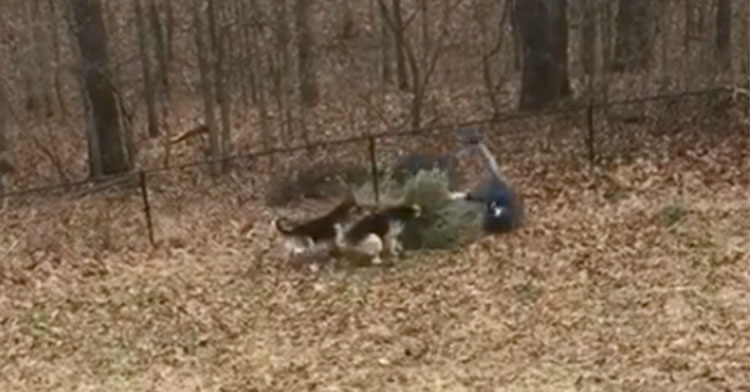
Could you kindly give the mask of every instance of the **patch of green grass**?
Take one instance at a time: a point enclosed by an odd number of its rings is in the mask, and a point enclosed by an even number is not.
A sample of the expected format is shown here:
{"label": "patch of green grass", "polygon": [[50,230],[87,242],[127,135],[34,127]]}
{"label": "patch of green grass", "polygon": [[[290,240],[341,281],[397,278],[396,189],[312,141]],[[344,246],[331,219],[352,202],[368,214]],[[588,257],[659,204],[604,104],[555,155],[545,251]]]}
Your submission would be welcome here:
{"label": "patch of green grass", "polygon": [[688,211],[686,207],[682,203],[678,202],[674,202],[663,207],[660,213],[660,219],[662,223],[665,227],[672,227],[684,221],[687,215]]}

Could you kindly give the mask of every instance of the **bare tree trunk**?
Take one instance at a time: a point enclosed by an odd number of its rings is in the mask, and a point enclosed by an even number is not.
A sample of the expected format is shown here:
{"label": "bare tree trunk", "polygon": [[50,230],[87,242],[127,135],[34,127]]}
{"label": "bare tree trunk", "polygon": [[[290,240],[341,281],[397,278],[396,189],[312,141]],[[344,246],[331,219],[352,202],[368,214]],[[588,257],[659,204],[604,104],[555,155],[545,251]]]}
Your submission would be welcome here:
{"label": "bare tree trunk", "polygon": [[231,45],[229,50],[233,55],[232,63],[233,67],[231,72],[234,76],[234,85],[240,89],[241,101],[245,107],[249,107],[251,97],[250,88],[253,70],[252,65],[252,58],[255,54],[251,43],[249,31],[250,27],[249,13],[246,9],[247,5],[246,2],[239,0],[233,0],[232,4],[235,21],[238,25],[238,36],[240,49],[238,50]]}
{"label": "bare tree trunk", "polygon": [[278,106],[279,114],[282,119],[282,128],[286,136],[286,142],[289,143],[293,142],[292,127],[292,120],[291,107],[289,101],[290,90],[289,86],[290,72],[289,50],[290,34],[289,30],[286,0],[277,0],[278,6],[275,7],[277,28],[276,31],[278,45],[277,49],[280,56],[277,66],[276,83],[276,98]]}
{"label": "bare tree trunk", "polygon": [[401,0],[392,0],[393,14],[393,24],[392,29],[394,33],[395,42],[396,60],[397,76],[398,86],[400,90],[404,91],[408,90],[409,86],[406,68],[405,49],[404,24],[403,22],[401,6]]}
{"label": "bare tree trunk", "polygon": [[568,72],[568,58],[569,32],[567,14],[567,0],[546,0],[550,10],[554,10],[552,14],[551,22],[554,28],[553,35],[557,39],[553,39],[554,58],[557,64],[557,71],[559,72],[558,83],[558,90],[561,98],[568,98],[571,94],[571,90]]}
{"label": "bare tree trunk", "polygon": [[616,19],[616,26],[617,30],[614,56],[612,67],[615,72],[633,72],[642,70],[646,68],[649,55],[652,23],[650,19],[650,6],[653,0],[619,0],[619,7]]}
{"label": "bare tree trunk", "polygon": [[160,108],[160,124],[164,133],[163,143],[164,149],[164,166],[169,167],[171,151],[170,103],[172,95],[171,86],[170,65],[172,45],[172,37],[173,24],[171,2],[167,0],[164,2],[166,10],[165,23],[160,15],[160,10],[156,0],[148,0],[148,17],[151,23],[156,64],[155,76],[152,78],[159,88],[154,87],[154,95]]}
{"label": "bare tree trunk", "polygon": [[[487,42],[488,38],[484,34],[482,39],[483,43],[482,57],[482,75],[485,89],[487,90],[487,94],[493,109],[493,118],[497,118],[500,114],[500,107],[498,95],[498,87],[501,83],[500,81],[496,82],[493,76],[493,67],[492,58],[497,56],[504,46],[505,37],[504,28],[513,10],[513,5],[511,0],[506,0],[502,7],[498,18],[500,29],[495,43],[488,47]],[[482,16],[478,16],[476,20],[480,27],[484,31],[492,31],[485,26]],[[498,72],[499,78],[503,78],[503,72]]]}
{"label": "bare tree trunk", "polygon": [[[511,24],[512,39],[513,51],[513,66],[515,71],[522,71],[523,47],[519,24],[518,19],[515,12],[511,12],[510,18]],[[510,4],[512,10],[515,10],[515,8],[517,1],[523,1],[521,0],[507,0]]]}
{"label": "bare tree trunk", "polygon": [[156,2],[156,0],[148,0],[149,19],[150,19],[154,41],[156,57],[158,65],[158,75],[155,79],[161,84],[166,101],[169,102],[171,96],[170,87],[169,68],[168,63],[169,55],[167,47],[167,39]]}
{"label": "bare tree trunk", "polygon": [[695,29],[693,18],[694,14],[693,10],[693,6],[691,0],[684,0],[684,11],[685,25],[683,38],[684,52],[684,57],[689,64],[690,60],[690,56],[692,52],[692,42]]}
{"label": "bare tree trunk", "polygon": [[742,48],[744,53],[737,57],[740,57],[739,64],[740,73],[747,79],[746,82],[750,84],[750,4],[743,6],[738,14],[738,18],[742,24],[742,34],[735,40],[738,41],[738,48]]}
{"label": "bare tree trunk", "polygon": [[87,143],[88,162],[90,177],[97,178],[103,177],[103,171],[99,148],[99,142],[96,128],[94,122],[94,117],[92,111],[92,107],[91,100],[86,90],[86,85],[85,76],[81,73],[79,81],[80,94],[82,98],[84,111],[85,123],[85,132]]}
{"label": "bare tree trunk", "polygon": [[[262,135],[262,142],[266,151],[270,151],[270,150],[274,145],[274,136],[270,130],[269,123],[265,89],[262,88],[258,90],[258,107],[260,120],[260,124]],[[275,157],[272,153],[269,157],[271,160]]]}
{"label": "bare tree trunk", "polygon": [[136,27],[138,39],[138,47],[144,86],[144,95],[147,112],[147,121],[148,133],[150,137],[156,137],[159,133],[158,118],[156,104],[156,87],[154,83],[152,68],[152,62],[150,53],[147,42],[147,28],[146,21],[141,0],[133,0],[134,11],[136,22]]}
{"label": "bare tree trunk", "polygon": [[172,0],[165,0],[166,16],[166,42],[167,64],[170,64],[174,57],[174,35],[175,23],[174,10]]}
{"label": "bare tree trunk", "polygon": [[[259,103],[261,99],[265,99],[265,92],[266,86],[263,82],[264,67],[262,55],[262,46],[259,39],[259,34],[254,34],[253,28],[248,25],[244,32],[246,36],[247,46],[250,50],[250,64],[251,68],[249,81],[252,99],[255,104]],[[257,6],[252,2],[248,11],[249,12],[255,12]]]}
{"label": "bare tree trunk", "polygon": [[349,0],[341,0],[340,9],[340,19],[341,25],[339,37],[344,40],[349,39],[354,37],[355,33],[354,19],[352,13],[352,7]]}
{"label": "bare tree trunk", "polygon": [[584,73],[589,74],[593,74],[595,67],[595,58],[596,18],[595,2],[592,0],[583,0],[582,3],[583,25],[582,34],[581,57],[581,61]]}
{"label": "bare tree trunk", "polygon": [[[602,69],[608,71],[613,68],[612,63],[613,63],[615,34],[613,10],[613,6],[609,3],[605,3],[602,7],[602,14],[598,26],[601,33],[601,51]],[[608,72],[603,72],[604,76],[608,75]]]}
{"label": "bare tree trunk", "polygon": [[[8,180],[15,170],[8,154],[9,149],[8,147],[6,133],[10,115],[10,103],[6,94],[6,91],[2,80],[0,80],[0,195],[4,195],[8,190]],[[8,198],[3,198],[1,204],[3,211],[7,206]]]}
{"label": "bare tree trunk", "polygon": [[[117,7],[115,2],[107,1],[101,1],[104,25],[107,29],[109,42],[119,43],[122,38],[123,37],[119,34],[125,30],[119,25],[120,16],[111,9]],[[116,44],[109,46],[109,74],[114,82],[119,82],[115,79],[122,75],[125,64],[124,57],[127,55],[120,50]]]}
{"label": "bare tree trunk", "polygon": [[[214,62],[213,67],[216,98],[219,109],[221,128],[221,134],[219,144],[221,157],[229,156],[230,150],[231,126],[231,100],[229,99],[228,84],[228,76],[226,60],[227,51],[225,46],[227,33],[225,27],[222,9],[223,2],[218,2],[215,0],[208,0],[208,6],[209,30],[211,38],[211,47],[210,52],[214,53]],[[228,167],[225,162],[224,168]]]}
{"label": "bare tree trunk", "polygon": [[58,18],[62,16],[57,14],[56,0],[49,0],[48,3],[50,8],[51,22],[52,49],[54,54],[54,58],[53,62],[54,66],[54,85],[56,98],[61,112],[64,117],[68,116],[68,111],[63,94],[62,78],[61,55],[60,32]]}
{"label": "bare tree trunk", "polygon": [[392,53],[394,49],[394,45],[393,34],[388,25],[388,10],[384,3],[381,2],[379,7],[380,11],[381,46],[381,56],[382,66],[381,73],[383,83],[391,83],[393,71],[392,58]]}
{"label": "bare tree trunk", "polygon": [[29,22],[31,33],[28,48],[25,52],[22,58],[23,66],[20,68],[26,83],[26,109],[35,112],[41,109],[48,115],[52,115],[52,109],[51,84],[49,79],[50,71],[47,56],[49,48],[48,39],[48,34],[45,30],[45,23],[46,19],[43,13],[41,0],[27,0]]}
{"label": "bare tree trunk", "polygon": [[430,53],[430,39],[429,26],[430,22],[429,18],[427,0],[419,0],[418,5],[419,11],[421,15],[421,30],[422,50],[423,54]]}
{"label": "bare tree trunk", "polygon": [[750,3],[744,11],[745,35],[745,45],[744,45],[746,49],[745,56],[743,56],[743,61],[741,61],[741,72],[748,77],[748,83],[750,83],[750,19]]}
{"label": "bare tree trunk", "polygon": [[246,48],[245,55],[245,61],[244,65],[247,71],[244,78],[243,83],[249,92],[249,98],[248,103],[258,104],[258,87],[256,84],[256,78],[259,73],[260,63],[258,60],[260,54],[256,44],[255,38],[249,20],[252,11],[247,6],[244,1],[239,1],[240,7],[242,7],[242,13],[243,17],[248,19],[243,19],[244,26],[241,30],[242,46]]}
{"label": "bare tree trunk", "polygon": [[571,96],[567,68],[568,59],[567,54],[568,39],[567,34],[567,0],[525,0],[515,2],[515,12],[522,42],[523,55],[522,78],[522,87],[520,105],[520,110],[538,110],[550,107]]}
{"label": "bare tree trunk", "polygon": [[295,23],[297,31],[297,49],[298,63],[297,61],[300,95],[303,106],[311,107],[316,105],[318,100],[319,92],[315,74],[315,68],[314,53],[312,49],[313,44],[310,31],[309,22],[309,0],[295,0],[294,15],[295,13]]}
{"label": "bare tree trunk", "polygon": [[[202,12],[203,0],[193,0],[193,10],[194,30],[198,59],[201,91],[203,98],[204,107],[205,125],[208,131],[209,137],[209,146],[210,150],[208,153],[209,157],[216,159],[220,157],[220,143],[219,136],[216,124],[216,98],[213,90],[211,66],[213,62],[210,46],[206,41],[206,28],[203,27]],[[214,174],[218,174],[221,167],[217,164],[213,164],[210,168]]]}
{"label": "bare tree trunk", "polygon": [[[0,78],[0,159],[3,159],[6,152],[8,150],[6,133],[7,131],[7,125],[9,122],[9,118],[10,102],[7,97],[6,90],[4,85],[4,81]],[[0,189],[0,193],[2,193],[2,189]]]}
{"label": "bare tree trunk", "polygon": [[[93,138],[89,136],[89,144],[95,146],[88,159],[98,161],[94,166],[101,167],[101,175],[110,175],[124,173],[132,169],[132,163],[128,154],[123,126],[115,89],[107,75],[108,69],[108,40],[103,20],[101,0],[71,0],[72,10],[75,22],[74,31],[81,54],[86,100],[90,105],[90,126],[93,132]],[[98,173],[92,173],[96,178]]]}
{"label": "bare tree trunk", "polygon": [[[243,31],[243,35],[245,40],[245,46],[250,53],[249,58],[249,65],[251,69],[249,81],[253,103],[258,105],[260,127],[261,129],[261,142],[266,151],[270,150],[274,145],[274,141],[275,135],[269,125],[268,100],[268,91],[263,77],[264,73],[263,48],[264,48],[257,32],[249,23]],[[253,13],[259,12],[257,4],[252,0],[248,5],[244,0],[240,0],[246,11],[242,13],[249,19]],[[272,153],[269,157],[269,161],[273,162],[274,157]]]}
{"label": "bare tree trunk", "polygon": [[716,22],[715,48],[718,61],[723,70],[727,70],[731,68],[731,31],[732,9],[731,0],[718,0]]}

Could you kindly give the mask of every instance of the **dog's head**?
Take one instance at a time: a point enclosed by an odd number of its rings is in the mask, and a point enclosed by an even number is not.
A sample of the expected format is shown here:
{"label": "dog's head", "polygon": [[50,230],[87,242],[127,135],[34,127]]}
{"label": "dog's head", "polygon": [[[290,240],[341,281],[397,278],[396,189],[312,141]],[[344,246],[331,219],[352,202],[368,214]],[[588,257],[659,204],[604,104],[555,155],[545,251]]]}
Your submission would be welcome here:
{"label": "dog's head", "polygon": [[422,208],[417,204],[413,204],[409,205],[403,205],[395,207],[389,210],[391,215],[400,220],[405,221],[417,218],[422,215]]}

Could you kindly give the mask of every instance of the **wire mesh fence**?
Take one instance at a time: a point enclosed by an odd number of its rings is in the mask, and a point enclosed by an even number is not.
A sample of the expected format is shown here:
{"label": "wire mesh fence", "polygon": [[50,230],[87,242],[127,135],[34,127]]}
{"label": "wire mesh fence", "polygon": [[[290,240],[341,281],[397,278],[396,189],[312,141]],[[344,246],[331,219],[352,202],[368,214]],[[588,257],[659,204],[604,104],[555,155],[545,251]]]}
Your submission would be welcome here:
{"label": "wire mesh fence", "polygon": [[[351,186],[372,196],[372,202],[379,203],[385,174],[403,164],[412,152],[431,157],[454,156],[473,138],[482,138],[493,150],[509,177],[544,187],[557,166],[575,170],[650,157],[661,158],[681,154],[681,146],[699,131],[703,143],[721,143],[722,132],[747,120],[747,99],[738,99],[731,89],[717,88],[614,102],[588,103],[537,113],[515,113],[488,119],[392,132],[365,134],[343,139],[314,141],[305,144],[239,153],[219,160],[202,160],[175,167],[146,169],[102,182],[81,181],[76,183],[9,192],[0,196],[7,206],[2,213],[0,248],[4,259],[26,259],[32,266],[40,258],[69,253],[71,258],[94,260],[130,249],[145,249],[165,243],[178,248],[182,242],[195,240],[190,231],[196,223],[216,236],[215,243],[222,243],[221,228],[230,225],[237,229],[243,225],[242,210],[258,205],[280,207],[306,199],[329,199],[340,195]],[[459,158],[464,182],[471,181],[480,166],[474,160]],[[219,177],[206,174],[211,164],[225,165],[228,174]],[[90,254],[79,254],[65,249],[90,249]],[[86,247],[73,247],[78,242],[87,242]]]}

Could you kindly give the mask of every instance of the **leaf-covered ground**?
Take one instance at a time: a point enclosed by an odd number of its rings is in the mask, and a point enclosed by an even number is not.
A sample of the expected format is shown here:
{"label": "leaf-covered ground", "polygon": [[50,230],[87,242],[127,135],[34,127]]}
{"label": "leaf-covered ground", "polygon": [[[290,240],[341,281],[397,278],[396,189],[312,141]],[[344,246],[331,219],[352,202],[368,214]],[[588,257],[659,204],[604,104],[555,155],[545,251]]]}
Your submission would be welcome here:
{"label": "leaf-covered ground", "polygon": [[[566,154],[562,144],[546,155],[529,155],[503,165],[524,196],[529,219],[524,229],[512,235],[485,239],[464,249],[413,254],[392,269],[299,270],[284,263],[267,223],[272,215],[291,211],[270,210],[253,200],[232,199],[214,189],[172,198],[168,183],[152,191],[158,248],[152,251],[145,239],[138,192],[85,196],[71,200],[48,198],[3,213],[0,261],[0,391],[355,391],[581,391],[750,390],[750,212],[747,132],[738,130],[707,141],[700,135],[643,139],[644,144],[657,146],[635,158],[608,163],[593,172]],[[249,222],[249,231],[240,235],[240,228]]]}

